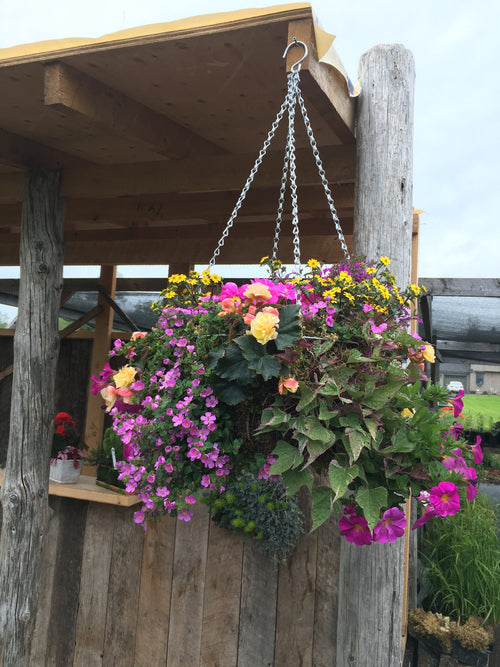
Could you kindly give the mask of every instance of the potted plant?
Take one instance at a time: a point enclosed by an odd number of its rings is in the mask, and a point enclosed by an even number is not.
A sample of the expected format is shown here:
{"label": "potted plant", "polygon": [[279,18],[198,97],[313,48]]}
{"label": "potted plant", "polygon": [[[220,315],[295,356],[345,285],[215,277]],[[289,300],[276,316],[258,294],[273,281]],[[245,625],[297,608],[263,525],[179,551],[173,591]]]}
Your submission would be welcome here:
{"label": "potted plant", "polygon": [[445,388],[426,385],[423,361],[433,361],[433,348],[409,331],[412,305],[422,289],[414,284],[400,292],[388,268],[389,260],[383,257],[374,267],[361,258],[336,266],[324,266],[312,259],[301,274],[286,274],[277,260],[263,259],[271,271],[269,279],[257,279],[246,285],[225,282],[208,272],[172,276],[154,307],[159,322],[150,333],[134,335],[129,343],[116,342],[110,356],[121,356],[125,363],[117,372],[107,364],[99,376],[93,378],[93,392],[101,392],[123,444],[123,461],[116,462],[127,491],[137,493],[144,504],[134,517],[139,524],[167,513],[187,522],[192,517],[192,506],[205,495],[223,496],[230,483],[258,463],[272,475],[280,475],[288,496],[292,496],[304,485],[312,494],[311,525],[318,526],[333,512],[342,512],[341,531],[345,538],[357,544],[392,541],[404,533],[406,522],[402,506],[409,495],[419,497],[422,524],[431,516],[454,514],[475,492],[474,455],[454,423],[461,397],[452,398],[453,413],[443,414],[432,407],[447,397]]}
{"label": "potted plant", "polygon": [[80,441],[80,436],[76,429],[76,424],[71,415],[65,412],[60,412],[55,416],[54,423],[54,431],[52,443],[49,477],[51,481],[61,483],[72,483],[76,482],[81,473],[82,459],[84,453]]}
{"label": "potted plant", "polygon": [[419,579],[419,596],[423,608],[412,610],[409,615],[410,632],[418,638],[425,651],[436,657],[442,653],[449,654],[461,664],[483,666],[488,665],[488,649],[493,642],[493,626],[500,621],[500,541],[497,533],[498,511],[486,495],[479,493],[473,501],[443,525],[430,520],[426,525],[421,536],[420,556],[421,572]]}
{"label": "potted plant", "polygon": [[119,471],[116,467],[116,462],[123,459],[123,445],[120,438],[114,431],[112,427],[108,427],[104,433],[102,447],[90,453],[86,460],[91,465],[96,466],[96,485],[121,493],[125,493],[125,485],[122,481],[118,479]]}

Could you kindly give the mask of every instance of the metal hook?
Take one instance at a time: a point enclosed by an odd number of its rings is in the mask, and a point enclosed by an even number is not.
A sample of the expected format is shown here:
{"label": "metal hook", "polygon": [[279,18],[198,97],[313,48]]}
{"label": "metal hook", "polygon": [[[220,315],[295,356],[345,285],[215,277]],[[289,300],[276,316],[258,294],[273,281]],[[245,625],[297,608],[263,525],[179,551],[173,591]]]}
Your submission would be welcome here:
{"label": "metal hook", "polygon": [[298,72],[301,67],[301,63],[307,58],[308,54],[308,48],[306,44],[302,41],[298,41],[296,37],[293,37],[293,40],[286,48],[282,57],[285,58],[290,48],[294,46],[302,46],[304,49],[304,55],[295,63],[291,67],[291,72]]}

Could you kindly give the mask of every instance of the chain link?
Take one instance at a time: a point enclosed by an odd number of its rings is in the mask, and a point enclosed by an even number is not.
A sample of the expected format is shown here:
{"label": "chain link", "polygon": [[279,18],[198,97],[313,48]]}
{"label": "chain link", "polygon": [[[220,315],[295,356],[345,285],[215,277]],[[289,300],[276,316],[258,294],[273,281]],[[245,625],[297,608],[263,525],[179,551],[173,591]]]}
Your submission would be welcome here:
{"label": "chain link", "polygon": [[278,248],[286,189],[286,185],[289,178],[292,206],[292,226],[294,263],[298,270],[301,264],[300,253],[297,186],[296,178],[295,132],[294,128],[296,103],[299,103],[306,130],[337,233],[345,258],[349,260],[349,255],[336,210],[310,122],[300,90],[300,65],[288,74],[288,87],[286,96],[255,162],[209,263],[209,268],[212,268],[223,247],[248,191],[263,160],[286,110],[288,110],[288,128],[275,229],[272,258],[277,259]]}

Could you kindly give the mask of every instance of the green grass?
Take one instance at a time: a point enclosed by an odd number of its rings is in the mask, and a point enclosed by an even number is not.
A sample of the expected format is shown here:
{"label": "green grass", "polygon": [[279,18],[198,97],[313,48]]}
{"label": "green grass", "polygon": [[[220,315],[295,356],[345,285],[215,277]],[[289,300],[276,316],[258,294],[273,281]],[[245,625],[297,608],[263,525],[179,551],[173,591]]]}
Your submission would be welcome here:
{"label": "green grass", "polygon": [[471,428],[477,429],[481,428],[485,431],[490,431],[495,422],[500,422],[500,396],[488,395],[467,395],[463,397],[464,407],[463,411],[464,419],[464,426],[466,429]]}

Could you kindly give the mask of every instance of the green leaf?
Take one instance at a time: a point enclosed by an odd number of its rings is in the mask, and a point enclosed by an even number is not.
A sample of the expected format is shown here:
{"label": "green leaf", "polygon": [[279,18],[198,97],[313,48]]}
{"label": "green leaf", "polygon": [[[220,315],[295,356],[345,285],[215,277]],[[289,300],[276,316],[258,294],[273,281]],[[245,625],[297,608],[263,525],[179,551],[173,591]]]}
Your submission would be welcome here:
{"label": "green leaf", "polygon": [[286,487],[288,495],[293,495],[299,490],[301,486],[306,485],[309,490],[312,491],[313,476],[310,469],[308,468],[301,470],[295,469],[291,469],[284,471],[282,477],[284,486]]}
{"label": "green leaf", "polygon": [[388,452],[407,453],[414,450],[416,446],[416,442],[409,441],[406,429],[400,429],[392,436],[391,441],[391,445],[382,449],[383,452]]}
{"label": "green leaf", "polygon": [[377,435],[378,427],[378,422],[374,419],[369,418],[365,418],[364,423],[368,431],[373,439],[375,439]]}
{"label": "green leaf", "polygon": [[263,410],[261,417],[261,422],[256,432],[262,433],[268,430],[274,430],[276,426],[278,426],[284,423],[287,423],[289,419],[289,415],[285,412],[275,407],[271,407]]}
{"label": "green leaf", "polygon": [[308,466],[326,451],[330,448],[330,444],[325,445],[322,441],[318,440],[314,440],[308,439],[306,445],[307,451],[309,455],[307,462]]}
{"label": "green leaf", "polygon": [[405,382],[401,380],[388,382],[387,384],[377,387],[373,392],[367,393],[361,403],[375,410],[380,410],[387,402],[391,400],[400,389]]}
{"label": "green leaf", "polygon": [[235,342],[241,350],[244,358],[248,361],[248,367],[267,380],[273,377],[278,377],[280,372],[280,363],[278,359],[273,356],[266,354],[266,347],[258,342],[253,335],[244,335],[235,339]]}
{"label": "green leaf", "polygon": [[277,442],[272,454],[278,458],[270,467],[270,474],[281,474],[287,470],[298,467],[303,461],[303,457],[299,452],[297,448],[284,441],[281,440]]}
{"label": "green leaf", "polygon": [[357,477],[359,473],[359,469],[357,465],[353,466],[350,468],[342,468],[334,459],[330,464],[329,469],[329,475],[331,487],[335,494],[334,502],[335,501],[346,493],[348,486],[352,481],[353,479]]}
{"label": "green leaf", "polygon": [[213,386],[215,392],[218,398],[228,405],[235,405],[241,402],[247,398],[245,393],[238,383],[230,381],[218,380]]}
{"label": "green leaf", "polygon": [[296,430],[305,435],[312,440],[318,440],[330,447],[335,441],[335,434],[330,430],[324,427],[316,417],[310,416],[299,422],[297,419],[295,426]]}
{"label": "green leaf", "polygon": [[211,369],[215,368],[218,362],[224,355],[225,351],[225,347],[221,347],[209,353],[207,357],[207,367]]}
{"label": "green leaf", "polygon": [[327,422],[338,417],[339,411],[337,410],[331,411],[327,402],[322,400],[319,403],[319,409],[318,418],[323,421]]}
{"label": "green leaf", "polygon": [[317,486],[312,492],[312,501],[311,516],[313,523],[311,530],[311,532],[317,528],[328,519],[331,513],[332,505],[332,491],[329,487],[323,486]]}
{"label": "green leaf", "polygon": [[380,487],[365,489],[367,488],[363,488],[358,491],[356,495],[356,502],[362,507],[364,515],[371,531],[374,527],[379,520],[381,508],[387,505],[387,489]]}
{"label": "green leaf", "polygon": [[299,313],[299,306],[295,304],[283,306],[279,311],[279,318],[278,335],[275,341],[278,350],[283,350],[288,347],[292,347],[297,342],[301,336],[301,331]]}
{"label": "green leaf", "polygon": [[325,386],[321,388],[319,393],[325,396],[338,396],[340,392],[345,390],[349,380],[353,376],[356,371],[356,369],[345,366],[340,366],[332,368],[331,374]]}
{"label": "green leaf", "polygon": [[300,393],[301,397],[299,402],[296,408],[297,411],[301,411],[305,407],[315,400],[316,394],[308,388],[306,384],[302,382],[299,382]]}
{"label": "green leaf", "polygon": [[352,428],[347,428],[342,439],[349,454],[350,463],[353,464],[358,459],[363,448],[370,445],[371,438],[369,434]]}
{"label": "green leaf", "polygon": [[214,368],[214,372],[219,376],[228,380],[237,380],[239,384],[249,384],[256,374],[250,372],[248,362],[243,355],[241,351],[236,345],[233,344],[224,350],[223,356],[219,359]]}

